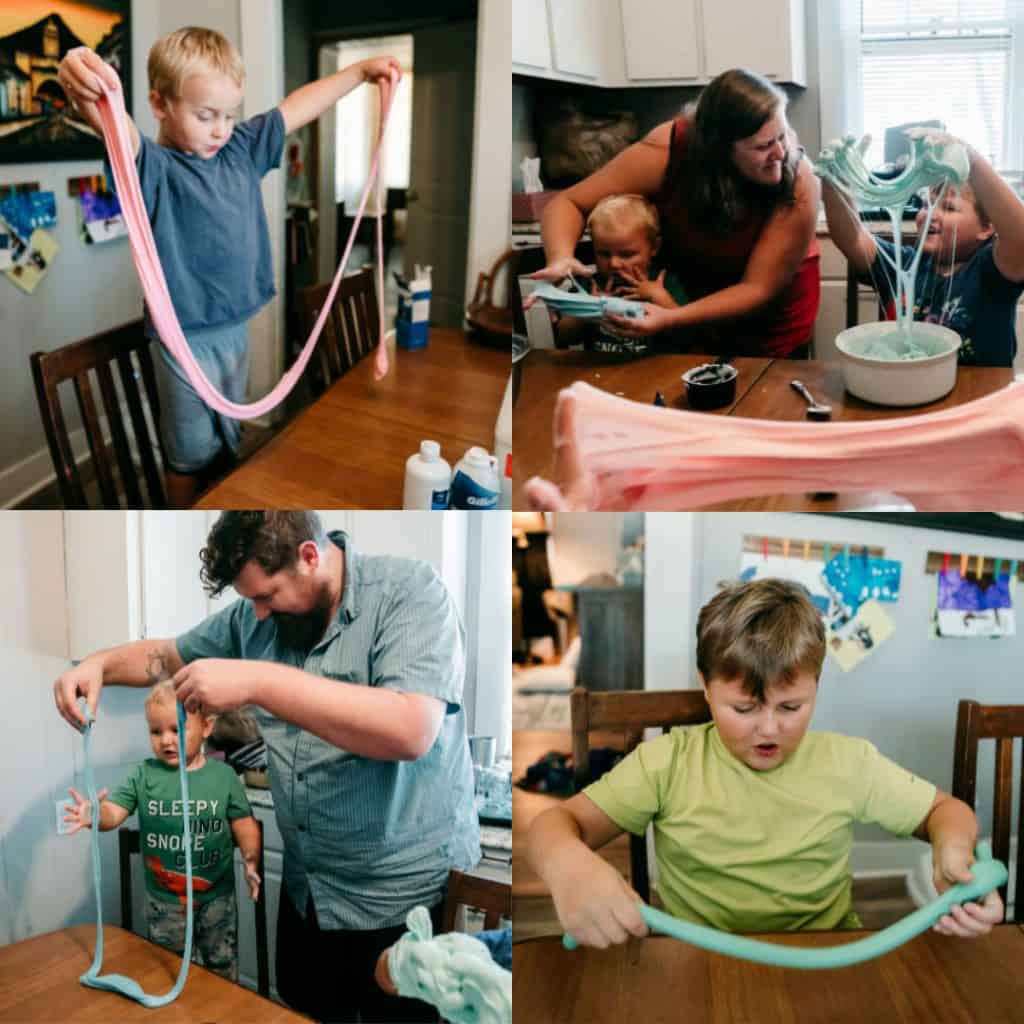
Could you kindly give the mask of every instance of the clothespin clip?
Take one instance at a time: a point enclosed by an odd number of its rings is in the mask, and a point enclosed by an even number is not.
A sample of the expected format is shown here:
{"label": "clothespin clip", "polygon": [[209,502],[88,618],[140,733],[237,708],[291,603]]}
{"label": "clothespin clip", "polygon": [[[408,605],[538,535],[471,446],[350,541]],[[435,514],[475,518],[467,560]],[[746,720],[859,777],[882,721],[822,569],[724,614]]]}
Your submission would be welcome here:
{"label": "clothespin clip", "polygon": [[810,541],[806,540],[803,543],[803,560],[806,561],[809,559],[810,547]]}
{"label": "clothespin clip", "polygon": [[960,557],[960,575],[962,579],[965,579],[967,574],[968,568],[969,555],[966,553],[962,553]]}
{"label": "clothespin clip", "polygon": [[950,569],[951,555],[948,551],[943,556],[943,564],[942,569],[943,573],[947,572]]}
{"label": "clothespin clip", "polygon": [[1002,559],[997,557],[994,561],[993,575],[994,581],[998,583],[999,578],[1002,565]]}
{"label": "clothespin clip", "polygon": [[848,542],[844,546],[843,551],[844,569],[848,571],[849,570],[849,566],[850,546]]}
{"label": "clothespin clip", "polygon": [[762,551],[764,559],[767,560],[768,558],[768,538],[763,536],[762,541]]}
{"label": "clothespin clip", "polygon": [[1009,571],[1010,582],[1016,581],[1018,574],[1018,560],[1014,559],[1011,563]]}
{"label": "clothespin clip", "polygon": [[783,545],[783,559],[789,559],[790,543],[790,538],[784,538],[782,543]]}
{"label": "clothespin clip", "polygon": [[823,561],[826,565],[830,561],[831,553],[831,546],[829,542],[823,542]]}
{"label": "clothespin clip", "polygon": [[975,571],[976,579],[980,581],[983,575],[984,559],[984,555],[978,555],[976,559]]}

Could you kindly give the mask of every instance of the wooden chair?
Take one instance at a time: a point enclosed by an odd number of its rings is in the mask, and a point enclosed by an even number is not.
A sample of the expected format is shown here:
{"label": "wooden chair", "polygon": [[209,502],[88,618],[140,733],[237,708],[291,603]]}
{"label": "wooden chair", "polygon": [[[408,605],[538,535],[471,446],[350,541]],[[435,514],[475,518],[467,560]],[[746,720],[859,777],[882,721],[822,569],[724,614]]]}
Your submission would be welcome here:
{"label": "wooden chair", "polygon": [[[65,509],[89,508],[82,476],[73,454],[59,391],[60,383],[72,380],[103,508],[167,507],[162,468],[163,454],[157,426],[159,407],[149,339],[145,337],[141,319],[49,352],[34,352],[30,358],[39,408]],[[106,419],[114,461],[104,437],[102,417]],[[102,409],[97,406],[94,378],[97,383]],[[120,388],[115,381],[115,365]]]}
{"label": "wooden chair", "polygon": [[484,929],[488,930],[498,928],[502,918],[511,921],[511,884],[468,875],[453,869],[449,875],[446,897],[442,917],[442,932],[456,931],[456,922],[459,908],[464,906],[484,912]]}
{"label": "wooden chair", "polygon": [[[972,700],[961,700],[958,705],[952,794],[974,808],[976,795],[978,746],[981,739],[995,739],[995,769],[992,842],[993,855],[1014,870],[1010,860],[1010,841],[1012,829],[1013,780],[1013,747],[1015,738],[1024,736],[1024,705],[984,705]],[[1015,904],[1012,916],[1007,911],[1007,921],[1024,923],[1024,857],[1019,843],[1024,842],[1024,798],[1018,815],[1018,848],[1015,879]],[[1006,885],[999,889],[1004,905],[1008,906]],[[1021,781],[1024,788],[1024,769]]]}
{"label": "wooden chair", "polygon": [[[360,272],[343,277],[324,326],[322,335],[310,360],[304,376],[313,398],[320,396],[328,387],[349,370],[364,356],[373,350],[379,339],[376,292],[373,267],[364,267]],[[330,288],[330,281],[300,289],[298,293],[299,320],[302,325],[304,343],[316,321]]]}
{"label": "wooden chair", "polygon": [[[270,986],[269,972],[268,939],[265,895],[267,878],[264,859],[263,824],[257,819],[259,831],[259,844],[261,883],[258,897],[254,904],[256,935],[257,969],[257,988],[260,995],[269,999]],[[140,852],[140,835],[138,830],[123,829],[118,830],[122,927],[128,931],[133,931],[133,905],[130,864],[130,856]]]}
{"label": "wooden chair", "polygon": [[[642,739],[646,728],[660,728],[662,732],[674,726],[699,724],[712,720],[703,689],[670,691],[632,690],[593,692],[578,686],[571,693],[571,714],[574,770],[577,793],[589,782],[589,733],[595,731],[621,732],[623,736],[623,749],[625,753],[632,751]],[[630,835],[631,885],[646,903],[649,899],[649,879],[647,859],[646,836]]]}

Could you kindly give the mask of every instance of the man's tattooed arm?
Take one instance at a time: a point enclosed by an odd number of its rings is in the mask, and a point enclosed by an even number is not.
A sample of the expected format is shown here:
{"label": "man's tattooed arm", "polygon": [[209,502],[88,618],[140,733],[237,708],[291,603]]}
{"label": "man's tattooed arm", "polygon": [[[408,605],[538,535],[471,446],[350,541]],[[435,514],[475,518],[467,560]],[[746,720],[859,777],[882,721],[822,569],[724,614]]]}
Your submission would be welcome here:
{"label": "man's tattooed arm", "polygon": [[147,651],[146,670],[147,680],[151,686],[163,680],[171,678],[171,673],[169,672],[163,652],[156,648]]}

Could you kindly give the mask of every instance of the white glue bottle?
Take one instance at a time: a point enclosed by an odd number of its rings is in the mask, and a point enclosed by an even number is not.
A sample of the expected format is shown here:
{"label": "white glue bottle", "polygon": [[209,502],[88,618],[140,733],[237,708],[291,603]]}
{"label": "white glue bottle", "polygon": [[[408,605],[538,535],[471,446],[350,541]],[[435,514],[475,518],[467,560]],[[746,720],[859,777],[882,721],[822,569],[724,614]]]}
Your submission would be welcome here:
{"label": "white glue bottle", "polygon": [[512,379],[510,375],[505,391],[495,430],[495,439],[494,448],[500,482],[499,509],[511,509],[512,504]]}
{"label": "white glue bottle", "polygon": [[431,440],[423,440],[418,452],[409,457],[406,463],[403,494],[403,510],[427,510],[444,509],[448,507],[452,472],[449,463],[440,456],[440,444]]}
{"label": "white glue bottle", "polygon": [[456,465],[452,479],[450,495],[450,508],[488,510],[497,508],[500,487],[496,462],[495,458],[489,455],[485,449],[474,446],[469,449],[464,456]]}

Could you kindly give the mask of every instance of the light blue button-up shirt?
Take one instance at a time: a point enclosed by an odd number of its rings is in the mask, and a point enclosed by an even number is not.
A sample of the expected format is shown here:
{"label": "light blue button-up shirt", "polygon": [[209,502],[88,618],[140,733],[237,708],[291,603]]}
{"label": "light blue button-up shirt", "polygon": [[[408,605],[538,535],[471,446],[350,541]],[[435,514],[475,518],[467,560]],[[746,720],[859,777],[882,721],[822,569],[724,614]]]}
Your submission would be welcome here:
{"label": "light blue button-up shirt", "polygon": [[425,695],[445,701],[448,709],[431,750],[415,761],[376,760],[349,753],[256,706],[251,707],[267,746],[270,783],[284,847],[284,885],[295,908],[303,915],[311,893],[320,927],[332,929],[375,929],[401,924],[411,906],[438,904],[450,869],[468,869],[480,859],[479,829],[474,808],[474,782],[461,703],[464,679],[464,631],[451,597],[440,578],[427,563],[396,557],[359,555],[344,532],[330,537],[345,552],[343,598],[322,639],[306,656],[279,643],[272,615],[259,622],[249,601],[242,598],[176,639],[179,654],[186,663],[205,656],[265,660],[290,665],[329,680]]}

